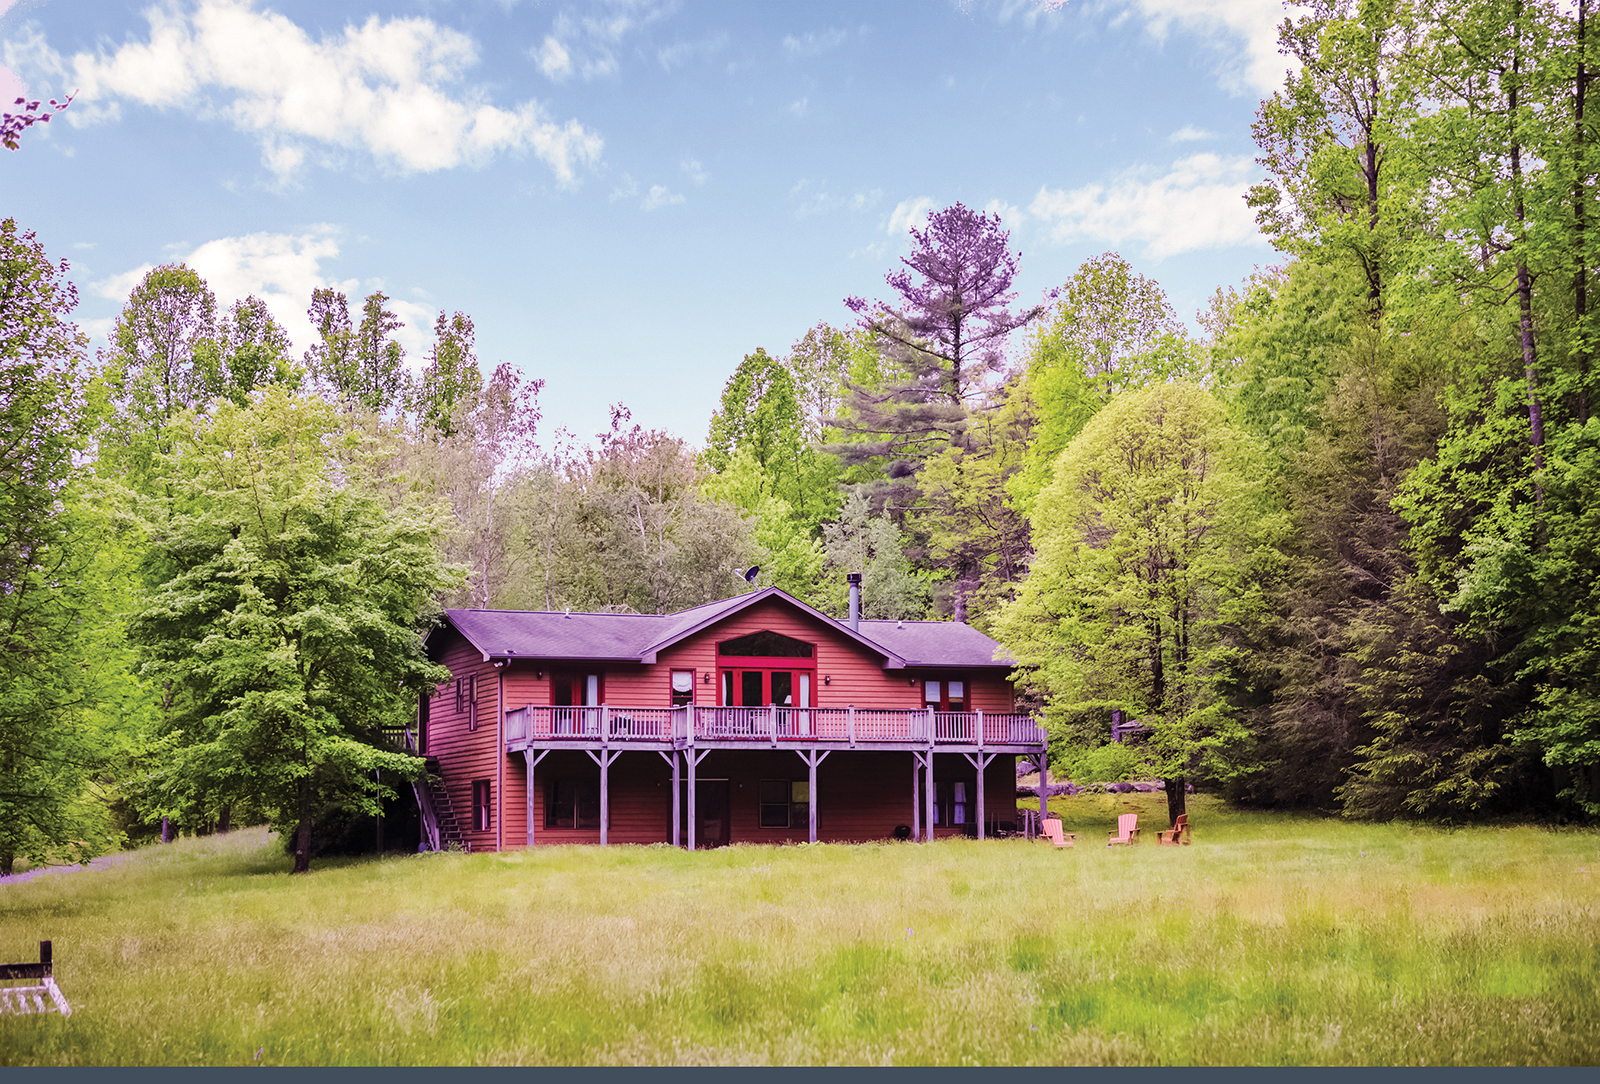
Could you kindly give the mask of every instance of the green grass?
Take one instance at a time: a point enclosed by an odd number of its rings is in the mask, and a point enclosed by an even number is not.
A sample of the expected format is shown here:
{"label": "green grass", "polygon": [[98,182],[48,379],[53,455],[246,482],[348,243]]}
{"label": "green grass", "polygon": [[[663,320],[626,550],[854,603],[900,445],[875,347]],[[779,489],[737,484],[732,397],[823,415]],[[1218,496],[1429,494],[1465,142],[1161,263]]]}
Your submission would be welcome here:
{"label": "green grass", "polygon": [[802,847],[739,846],[691,855],[665,847],[581,848],[320,863],[309,877],[289,878],[283,852],[259,830],[153,848],[117,868],[0,886],[0,959],[26,959],[49,936],[73,1017],[0,1017],[0,1064],[253,1064],[301,1064],[520,1063],[1592,1064],[1600,1059],[1600,833],[1511,826],[1448,830],[1232,813],[1203,798],[1193,801],[1194,846],[1105,848],[1115,813],[1137,808],[1149,834],[1166,822],[1160,795],[1111,795],[1052,800],[1081,842],[1069,851],[1020,840]]}

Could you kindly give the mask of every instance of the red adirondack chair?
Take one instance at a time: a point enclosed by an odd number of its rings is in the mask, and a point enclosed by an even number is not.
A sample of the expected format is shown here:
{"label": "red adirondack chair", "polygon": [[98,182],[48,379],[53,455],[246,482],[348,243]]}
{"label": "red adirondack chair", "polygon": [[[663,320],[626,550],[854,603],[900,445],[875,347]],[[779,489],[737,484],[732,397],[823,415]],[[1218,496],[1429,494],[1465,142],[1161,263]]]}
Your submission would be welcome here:
{"label": "red adirondack chair", "polygon": [[1137,825],[1138,815],[1134,813],[1121,814],[1118,820],[1118,829],[1110,834],[1108,847],[1121,843],[1132,844],[1138,842],[1139,829]]}
{"label": "red adirondack chair", "polygon": [[1190,831],[1187,813],[1179,815],[1171,829],[1158,832],[1158,843],[1163,845],[1190,844]]}

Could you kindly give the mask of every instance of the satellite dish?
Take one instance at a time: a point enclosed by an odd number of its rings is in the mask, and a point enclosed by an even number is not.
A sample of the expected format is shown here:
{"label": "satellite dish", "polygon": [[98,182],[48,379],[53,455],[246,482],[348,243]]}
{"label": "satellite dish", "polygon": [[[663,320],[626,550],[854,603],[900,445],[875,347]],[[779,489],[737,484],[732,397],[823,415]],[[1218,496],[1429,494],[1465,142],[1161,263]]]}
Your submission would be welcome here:
{"label": "satellite dish", "polygon": [[742,574],[746,582],[753,585],[760,570],[760,566],[756,565],[751,567]]}

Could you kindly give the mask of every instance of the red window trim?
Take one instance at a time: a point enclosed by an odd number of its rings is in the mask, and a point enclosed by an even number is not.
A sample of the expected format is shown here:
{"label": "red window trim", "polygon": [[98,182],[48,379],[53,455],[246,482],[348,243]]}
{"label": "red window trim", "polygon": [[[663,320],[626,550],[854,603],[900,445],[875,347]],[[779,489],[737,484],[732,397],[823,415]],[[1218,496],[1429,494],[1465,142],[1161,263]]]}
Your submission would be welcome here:
{"label": "red window trim", "polygon": [[718,655],[718,669],[753,670],[788,670],[817,669],[817,661],[816,657],[756,656],[751,657]]}

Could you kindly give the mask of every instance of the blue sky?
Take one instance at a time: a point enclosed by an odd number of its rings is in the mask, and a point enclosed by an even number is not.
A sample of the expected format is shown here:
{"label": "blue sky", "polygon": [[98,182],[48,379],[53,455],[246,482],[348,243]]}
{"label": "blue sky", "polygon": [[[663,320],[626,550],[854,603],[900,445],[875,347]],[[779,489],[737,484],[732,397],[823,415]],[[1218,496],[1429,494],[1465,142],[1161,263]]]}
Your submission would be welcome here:
{"label": "blue sky", "polygon": [[201,270],[224,304],[251,292],[265,298],[303,350],[310,289],[335,284],[358,298],[381,287],[407,322],[408,361],[420,366],[433,316],[441,308],[473,315],[484,369],[504,360],[545,381],[543,434],[563,426],[585,441],[607,424],[609,403],[623,401],[639,421],[700,443],[726,377],[757,346],[781,354],[814,323],[850,324],[844,296],[885,297],[884,275],[908,249],[907,225],[951,202],[999,211],[1021,256],[1020,303],[1064,282],[1084,259],[1113,248],[1164,285],[1183,318],[1275,255],[1256,235],[1242,192],[1259,174],[1248,129],[1259,99],[1279,85],[1286,61],[1275,52],[1278,0],[1132,0],[1089,3],[360,3],[218,0],[159,3],[0,1],[0,94],[80,97],[56,122],[27,131],[20,152],[0,154],[0,212],[35,230],[52,256],[69,258],[81,292],[80,323],[100,338],[147,267],[181,258]]}

